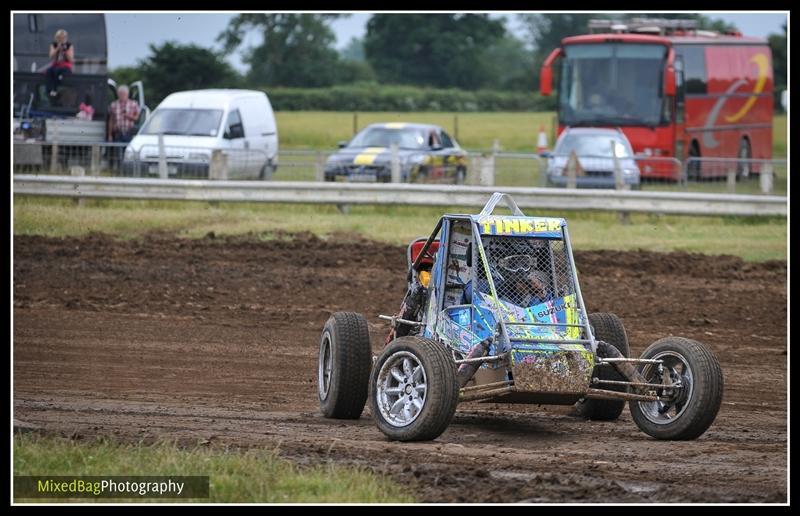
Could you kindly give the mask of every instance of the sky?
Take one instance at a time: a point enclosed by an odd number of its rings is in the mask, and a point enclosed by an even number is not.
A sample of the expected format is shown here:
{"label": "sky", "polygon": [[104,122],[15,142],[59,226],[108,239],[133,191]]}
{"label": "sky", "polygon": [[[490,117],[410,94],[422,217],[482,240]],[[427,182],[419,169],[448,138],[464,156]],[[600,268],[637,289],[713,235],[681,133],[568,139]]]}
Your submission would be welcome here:
{"label": "sky", "polygon": [[[115,13],[106,15],[109,46],[109,64],[111,68],[134,65],[149,54],[149,44],[158,45],[168,40],[174,40],[183,44],[194,44],[205,47],[219,49],[220,45],[216,41],[217,36],[224,30],[228,23],[237,13],[189,13],[125,14]],[[787,22],[787,15],[783,13],[728,13],[706,12],[709,17],[722,19],[736,25],[745,36],[765,37],[772,33],[781,33],[783,24]],[[353,36],[359,38],[365,34],[367,21],[371,13],[352,13],[349,17],[334,21],[331,26],[337,37],[336,48],[344,48]],[[238,71],[244,71],[246,67],[237,53],[228,59]],[[245,46],[256,45],[260,40],[253,34],[245,39]],[[513,19],[513,13],[496,13],[491,16],[507,16]],[[509,28],[515,31],[515,25],[512,19]]]}

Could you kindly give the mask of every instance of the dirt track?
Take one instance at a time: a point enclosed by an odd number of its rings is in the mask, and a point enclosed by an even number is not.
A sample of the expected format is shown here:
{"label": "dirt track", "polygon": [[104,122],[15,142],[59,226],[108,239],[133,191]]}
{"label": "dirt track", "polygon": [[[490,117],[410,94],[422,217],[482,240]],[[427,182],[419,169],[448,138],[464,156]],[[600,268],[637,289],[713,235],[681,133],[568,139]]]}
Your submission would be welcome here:
{"label": "dirt track", "polygon": [[354,310],[368,315],[374,350],[378,352],[387,328],[375,315],[395,312],[404,292],[405,249],[342,236],[326,242],[308,234],[265,241],[252,237],[192,240],[153,236],[141,241],[119,242],[99,235],[80,239],[14,237],[14,418],[75,438],[111,435],[130,441],[168,436],[191,442],[204,438],[212,445],[277,447],[283,455],[303,463],[329,460],[368,466],[412,487],[421,501],[785,502],[787,489],[786,332],[786,262],[747,264],[734,257],[712,258],[681,253],[582,252],[576,255],[582,287],[590,311],[611,311],[623,317],[635,355],[657,338],[675,333],[710,344],[722,363],[726,383],[722,409],[710,431],[694,442],[657,442],[638,430],[627,412],[615,423],[586,422],[572,415],[567,407],[514,406],[472,403],[460,406],[452,426],[434,443],[389,443],[373,424],[367,411],[357,423],[326,420],[317,413],[316,366],[319,332],[331,311]]}

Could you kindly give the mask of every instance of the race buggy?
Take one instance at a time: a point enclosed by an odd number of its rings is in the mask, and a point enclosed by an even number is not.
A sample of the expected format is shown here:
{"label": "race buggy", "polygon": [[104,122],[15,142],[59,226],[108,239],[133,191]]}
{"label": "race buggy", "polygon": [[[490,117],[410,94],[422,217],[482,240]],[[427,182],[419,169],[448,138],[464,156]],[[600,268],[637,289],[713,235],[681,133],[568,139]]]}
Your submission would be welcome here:
{"label": "race buggy", "polygon": [[[369,397],[371,413],[379,429],[392,440],[413,441],[436,439],[448,426],[460,401],[573,405],[582,416],[594,420],[616,420],[628,401],[633,420],[642,431],[657,439],[684,440],[697,438],[707,430],[717,416],[723,393],[723,376],[717,357],[702,343],[682,337],[665,337],[651,344],[639,358],[630,358],[627,334],[619,317],[610,313],[587,314],[577,276],[566,220],[561,218],[526,217],[509,195],[495,192],[479,215],[443,215],[430,237],[413,240],[408,249],[408,290],[397,316],[378,316],[392,323],[382,354],[372,357],[367,321],[360,313],[336,312],[327,321],[321,336],[318,376],[318,393],[322,414],[327,418],[358,419]],[[504,200],[513,215],[494,215],[494,208]]]}

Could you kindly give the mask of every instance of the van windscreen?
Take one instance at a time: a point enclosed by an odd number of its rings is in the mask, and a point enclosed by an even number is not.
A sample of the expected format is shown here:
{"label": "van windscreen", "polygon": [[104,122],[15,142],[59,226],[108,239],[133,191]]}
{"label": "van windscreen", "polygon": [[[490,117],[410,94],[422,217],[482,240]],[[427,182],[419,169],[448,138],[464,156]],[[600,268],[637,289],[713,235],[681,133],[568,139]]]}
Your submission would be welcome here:
{"label": "van windscreen", "polygon": [[142,129],[141,134],[157,134],[195,136],[217,136],[223,112],[222,110],[197,109],[180,109],[167,108],[156,110]]}

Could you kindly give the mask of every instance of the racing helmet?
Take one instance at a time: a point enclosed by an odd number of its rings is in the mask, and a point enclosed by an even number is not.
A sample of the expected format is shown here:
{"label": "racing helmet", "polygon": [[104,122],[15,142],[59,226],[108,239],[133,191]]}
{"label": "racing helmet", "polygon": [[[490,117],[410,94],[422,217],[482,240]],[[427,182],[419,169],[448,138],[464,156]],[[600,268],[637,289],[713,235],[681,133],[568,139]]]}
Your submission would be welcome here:
{"label": "racing helmet", "polygon": [[503,238],[501,239],[493,239],[487,243],[486,248],[487,258],[496,280],[513,282],[525,280],[531,271],[537,269],[537,251],[528,239]]}

